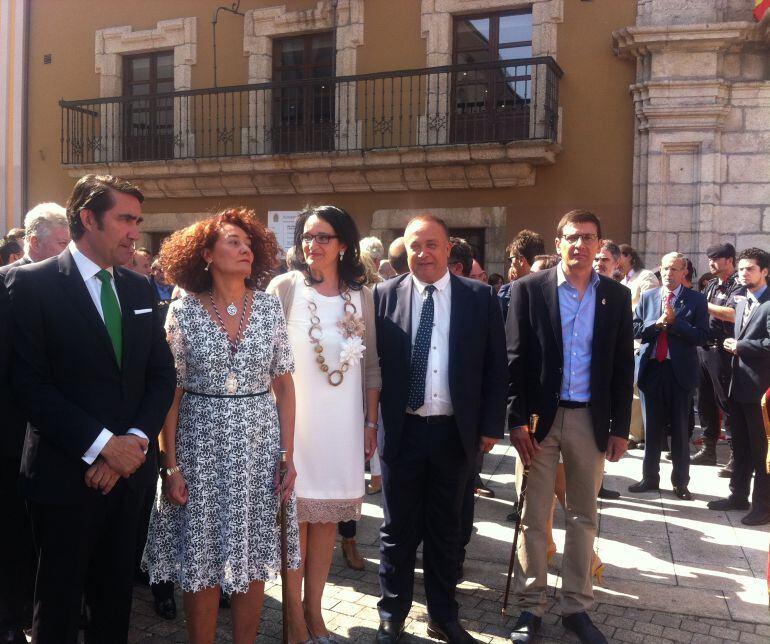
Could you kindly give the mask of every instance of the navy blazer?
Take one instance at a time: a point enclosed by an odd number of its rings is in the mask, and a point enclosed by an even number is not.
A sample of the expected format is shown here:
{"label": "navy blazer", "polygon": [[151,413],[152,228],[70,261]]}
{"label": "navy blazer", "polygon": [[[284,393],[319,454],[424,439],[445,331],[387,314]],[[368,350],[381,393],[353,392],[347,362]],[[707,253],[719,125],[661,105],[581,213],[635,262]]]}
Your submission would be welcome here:
{"label": "navy blazer", "polygon": [[[476,454],[480,436],[503,438],[507,383],[504,330],[500,306],[492,288],[481,282],[451,275],[451,316],[449,330],[449,346],[448,375],[450,396],[462,444],[468,457]],[[377,341],[382,376],[381,409],[384,429],[379,438],[380,455],[386,460],[398,454],[407,406],[409,377],[412,348],[412,298],[414,283],[411,274],[407,273],[376,285],[374,289]]]}
{"label": "navy blazer", "polygon": [[[668,329],[668,346],[674,375],[679,385],[686,390],[694,390],[698,385],[700,372],[696,347],[705,345],[708,338],[709,315],[705,296],[701,293],[682,286],[679,296],[673,306],[676,316],[674,323]],[[641,341],[637,371],[637,380],[639,388],[644,391],[647,367],[654,356],[655,345],[661,330],[655,324],[662,314],[661,288],[647,290],[642,294],[634,315],[634,336]]]}
{"label": "navy blazer", "polygon": [[763,395],[770,386],[770,288],[766,288],[759,299],[759,306],[752,313],[745,328],[741,328],[747,300],[743,299],[738,302],[736,309],[736,319],[734,327],[734,336],[737,341],[736,354],[732,359],[732,374],[728,395],[737,402],[759,404]]}
{"label": "navy blazer", "polygon": [[[530,414],[537,413],[540,419],[535,439],[542,442],[553,424],[559,403],[563,374],[563,344],[556,267],[528,275],[512,283],[510,307],[506,323],[510,386],[508,414],[508,423],[511,428],[528,424]],[[601,452],[606,450],[609,435],[627,439],[630,425],[634,366],[630,290],[611,279],[599,275],[596,298],[590,374],[591,404],[590,408],[596,445]]]}

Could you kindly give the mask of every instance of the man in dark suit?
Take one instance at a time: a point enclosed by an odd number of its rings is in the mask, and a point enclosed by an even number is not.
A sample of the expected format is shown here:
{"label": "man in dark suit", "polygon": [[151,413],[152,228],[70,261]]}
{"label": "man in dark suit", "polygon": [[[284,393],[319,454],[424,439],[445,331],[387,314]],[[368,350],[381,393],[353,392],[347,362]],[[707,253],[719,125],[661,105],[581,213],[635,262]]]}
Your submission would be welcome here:
{"label": "man in dark suit", "polygon": [[[27,422],[11,396],[10,387],[12,376],[10,361],[6,359],[2,364],[0,391],[0,407],[3,411],[2,428],[0,432],[0,505],[3,509],[5,528],[0,531],[0,644],[26,641],[23,637],[23,629],[30,625],[35,568],[31,529],[26,505],[19,491],[18,479]],[[70,239],[65,209],[56,203],[44,203],[36,206],[25,215],[24,257],[0,269],[0,295],[7,306],[7,293],[4,282],[9,271],[13,268],[44,260],[60,253],[67,245]],[[6,357],[10,355],[10,335],[7,326],[8,306],[3,307],[3,328],[0,332],[0,341],[4,343],[3,350]]]}
{"label": "man in dark suit", "polygon": [[749,492],[753,473],[754,486],[751,498],[751,511],[741,519],[745,525],[759,525],[770,523],[770,476],[765,466],[768,447],[761,407],[761,398],[770,386],[770,298],[770,291],[767,287],[767,279],[770,268],[770,254],[758,248],[750,248],[740,254],[738,260],[738,279],[746,288],[746,297],[737,304],[734,329],[735,338],[725,338],[723,347],[732,355],[732,375],[728,392],[728,406],[731,422],[734,462],[730,483],[730,495],[725,499],[709,502],[708,507],[713,510],[749,510]]}
{"label": "man in dark suit", "polygon": [[[521,613],[510,636],[513,642],[534,642],[547,604],[547,548],[546,528],[552,508],[556,472],[560,454],[566,469],[567,535],[563,561],[561,611],[563,624],[583,642],[600,643],[607,642],[585,612],[594,606],[590,567],[597,528],[597,496],[602,480],[605,459],[616,462],[626,451],[633,384],[633,344],[629,290],[613,280],[597,274],[591,266],[601,244],[601,225],[597,216],[587,210],[573,210],[564,215],[558,225],[556,243],[562,261],[554,268],[544,270],[514,282],[506,325],[510,384],[508,416],[511,443],[515,445],[521,462],[530,468],[522,519],[522,542],[516,554],[514,591]],[[529,434],[531,414],[540,416],[534,441]]]}
{"label": "man in dark suit", "polygon": [[459,624],[455,593],[457,560],[460,542],[460,516],[465,485],[475,463],[478,450],[489,451],[503,433],[507,378],[504,353],[504,330],[499,306],[490,286],[450,274],[447,267],[451,246],[447,225],[437,217],[423,214],[408,223],[404,236],[410,273],[377,285],[374,292],[378,346],[383,381],[381,403],[384,430],[380,435],[379,451],[382,462],[384,521],[381,531],[380,581],[382,596],[378,605],[381,622],[376,639],[379,644],[391,644],[401,636],[412,601],[417,546],[423,541],[424,580],[429,616],[428,635],[456,644],[475,641]]}
{"label": "man in dark suit", "polygon": [[141,220],[142,193],[134,186],[115,177],[87,175],[76,183],[66,210],[73,241],[59,256],[11,270],[6,282],[10,299],[14,357],[14,393],[28,423],[21,466],[21,489],[29,500],[38,559],[32,640],[40,644],[77,642],[81,599],[84,593],[90,616],[85,635],[87,643],[118,643],[127,641],[141,487],[156,476],[156,458],[150,442],[157,436],[176,388],[173,362],[156,309],[154,293],[148,279],[118,267],[128,262]]}
{"label": "man in dark suit", "polygon": [[708,337],[708,310],[705,295],[684,286],[687,269],[686,257],[673,251],[663,256],[661,264],[661,288],[648,290],[642,294],[634,315],[634,336],[640,340],[637,381],[643,395],[646,435],[642,480],[628,487],[630,492],[639,493],[659,489],[661,447],[666,426],[670,427],[673,470],[671,480],[675,496],[689,501],[692,497],[688,488],[690,456],[689,447],[689,418],[694,392],[698,385],[699,371],[697,348],[705,343]]}

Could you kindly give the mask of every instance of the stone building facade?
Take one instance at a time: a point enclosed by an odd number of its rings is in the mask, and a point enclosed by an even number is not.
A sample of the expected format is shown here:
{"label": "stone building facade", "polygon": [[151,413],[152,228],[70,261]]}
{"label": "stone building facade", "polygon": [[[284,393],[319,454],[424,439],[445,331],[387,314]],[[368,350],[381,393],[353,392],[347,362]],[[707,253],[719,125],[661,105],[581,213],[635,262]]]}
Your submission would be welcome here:
{"label": "stone building facade", "polygon": [[655,265],[665,252],[676,249],[694,258],[702,271],[706,266],[705,247],[717,241],[731,241],[739,249],[751,246],[770,248],[770,21],[768,16],[759,24],[752,18],[753,0],[639,0],[636,24],[613,32],[616,54],[636,60],[636,82],[630,87],[635,111],[632,243],[643,251],[649,265]]}

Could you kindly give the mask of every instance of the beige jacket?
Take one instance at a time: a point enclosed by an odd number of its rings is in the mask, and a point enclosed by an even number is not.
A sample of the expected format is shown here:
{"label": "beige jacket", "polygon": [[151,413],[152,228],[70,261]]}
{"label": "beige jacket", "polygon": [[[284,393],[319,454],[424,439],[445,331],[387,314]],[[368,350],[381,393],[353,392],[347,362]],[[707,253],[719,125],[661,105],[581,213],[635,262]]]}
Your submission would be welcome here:
{"label": "beige jacket", "polygon": [[631,290],[632,306],[632,310],[635,310],[643,292],[650,289],[660,287],[660,282],[654,273],[647,269],[643,269],[634,273],[631,279],[623,282]]}
{"label": "beige jacket", "polygon": [[[364,341],[365,349],[364,356],[361,361],[362,375],[362,391],[364,408],[366,404],[366,389],[381,389],[381,379],[378,355],[377,351],[373,295],[369,288],[363,286],[361,290],[362,312],[365,325],[365,336]],[[285,318],[289,318],[296,285],[304,283],[304,276],[299,271],[291,271],[274,278],[266,288],[266,292],[277,296],[281,303]]]}

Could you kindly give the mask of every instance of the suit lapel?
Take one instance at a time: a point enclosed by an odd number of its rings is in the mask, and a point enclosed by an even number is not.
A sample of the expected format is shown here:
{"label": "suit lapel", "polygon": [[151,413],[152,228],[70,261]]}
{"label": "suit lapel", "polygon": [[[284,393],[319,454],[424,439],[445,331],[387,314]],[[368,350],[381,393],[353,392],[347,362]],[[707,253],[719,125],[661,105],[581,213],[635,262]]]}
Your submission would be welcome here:
{"label": "suit lapel", "polygon": [[[598,355],[602,350],[603,343],[605,342],[604,333],[606,326],[607,303],[609,293],[605,282],[601,277],[596,288],[595,308],[592,343],[592,355]],[[591,364],[597,364],[593,360]],[[592,288],[590,284],[588,288]]]}
{"label": "suit lapel", "polygon": [[81,314],[88,325],[94,331],[95,343],[97,347],[111,357],[113,364],[118,367],[110,338],[105,325],[97,310],[80,273],[69,250],[65,250],[58,256],[59,269],[62,287],[69,295],[74,308]]}
{"label": "suit lapel", "polygon": [[451,373],[453,356],[455,355],[458,343],[460,338],[463,334],[463,322],[467,317],[463,313],[471,303],[469,303],[469,292],[466,286],[455,276],[450,275],[451,293],[450,317],[449,330],[449,368]]}
{"label": "suit lapel", "polygon": [[114,273],[115,284],[121,309],[122,327],[122,362],[121,369],[123,373],[126,373],[127,364],[133,354],[132,349],[136,344],[134,334],[134,314],[133,316],[134,303],[131,297],[131,292],[127,285],[121,269],[115,268]]}
{"label": "suit lapel", "polygon": [[407,274],[397,287],[397,293],[396,304],[394,314],[394,321],[404,332],[404,336],[406,339],[408,360],[411,359],[412,340],[411,319],[413,288],[413,282],[411,274]]}
{"label": "suit lapel", "polygon": [[555,340],[559,349],[559,356],[563,356],[563,344],[559,303],[557,281],[557,269],[551,269],[549,279],[543,283],[542,288],[543,297],[547,308]]}

